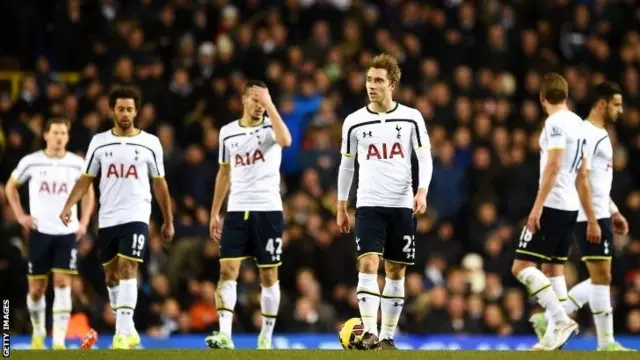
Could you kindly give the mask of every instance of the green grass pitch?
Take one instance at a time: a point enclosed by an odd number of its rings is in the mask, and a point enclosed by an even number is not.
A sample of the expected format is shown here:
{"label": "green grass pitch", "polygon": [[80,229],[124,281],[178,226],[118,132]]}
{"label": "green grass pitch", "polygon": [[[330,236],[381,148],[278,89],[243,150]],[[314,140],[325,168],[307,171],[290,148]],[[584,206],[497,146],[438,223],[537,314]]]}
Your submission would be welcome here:
{"label": "green grass pitch", "polygon": [[406,351],[367,351],[315,350],[177,350],[93,350],[83,351],[79,350],[57,351],[30,351],[26,350],[12,351],[10,358],[15,359],[52,360],[99,360],[103,359],[146,360],[174,359],[185,360],[201,360],[209,358],[241,360],[257,359],[264,360],[321,360],[335,358],[343,360],[357,359],[378,360],[446,360],[451,359],[474,360],[478,359],[501,360],[544,360],[551,359],[574,360],[640,359],[639,353],[603,352],[567,352],[563,351],[547,352],[505,351],[418,351],[414,350]]}

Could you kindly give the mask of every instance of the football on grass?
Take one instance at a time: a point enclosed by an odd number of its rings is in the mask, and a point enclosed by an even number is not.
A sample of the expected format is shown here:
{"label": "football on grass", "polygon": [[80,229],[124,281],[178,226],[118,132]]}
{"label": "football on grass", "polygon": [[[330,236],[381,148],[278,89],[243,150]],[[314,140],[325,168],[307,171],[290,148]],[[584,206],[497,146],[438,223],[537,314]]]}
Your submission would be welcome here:
{"label": "football on grass", "polygon": [[342,346],[346,350],[353,350],[356,348],[354,346],[357,341],[361,340],[364,335],[364,326],[360,318],[351,318],[345,322],[339,332],[339,340]]}

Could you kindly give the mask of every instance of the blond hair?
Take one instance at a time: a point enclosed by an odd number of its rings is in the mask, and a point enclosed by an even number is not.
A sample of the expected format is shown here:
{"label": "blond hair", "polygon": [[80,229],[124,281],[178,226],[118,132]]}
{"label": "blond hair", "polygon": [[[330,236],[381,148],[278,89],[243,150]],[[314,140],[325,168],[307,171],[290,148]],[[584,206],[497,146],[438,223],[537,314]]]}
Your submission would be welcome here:
{"label": "blond hair", "polygon": [[557,73],[547,73],[543,78],[541,84],[540,90],[543,97],[546,101],[553,105],[560,104],[568,99],[568,82],[564,77]]}
{"label": "blond hair", "polygon": [[369,68],[382,69],[387,70],[387,76],[391,83],[396,85],[399,84],[401,77],[401,70],[396,59],[392,56],[387,54],[381,54],[376,56],[370,61]]}

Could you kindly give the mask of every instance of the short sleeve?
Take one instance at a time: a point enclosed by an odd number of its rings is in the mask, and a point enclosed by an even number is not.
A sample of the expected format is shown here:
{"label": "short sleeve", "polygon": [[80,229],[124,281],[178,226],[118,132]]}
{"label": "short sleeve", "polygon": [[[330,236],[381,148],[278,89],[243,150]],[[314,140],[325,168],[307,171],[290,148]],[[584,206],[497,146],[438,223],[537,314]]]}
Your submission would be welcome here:
{"label": "short sleeve", "polygon": [[19,162],[17,166],[12,173],[11,177],[15,179],[19,184],[23,184],[29,180],[31,176],[29,171],[31,162],[29,157],[23,157]]}
{"label": "short sleeve", "polygon": [[83,175],[92,177],[96,177],[100,169],[100,165],[99,154],[97,153],[98,147],[99,149],[98,141],[96,141],[96,137],[93,137],[88,147],[87,154],[83,171]]}
{"label": "short sleeve", "polygon": [[548,146],[548,150],[561,149],[566,148],[567,137],[565,129],[561,125],[557,117],[553,117],[548,119],[545,123],[544,129],[547,140]]}
{"label": "short sleeve", "polygon": [[357,141],[356,132],[351,130],[355,127],[349,115],[345,120],[342,127],[342,137],[341,152],[343,156],[355,156],[357,153]]}
{"label": "short sleeve", "polygon": [[226,131],[222,128],[219,134],[219,149],[218,153],[219,161],[220,164],[229,164],[230,160],[230,154],[228,149],[225,144],[225,137]]}
{"label": "short sleeve", "polygon": [[430,143],[430,139],[427,130],[425,121],[420,112],[416,110],[414,119],[416,122],[416,126],[413,128],[411,140],[412,139],[413,148],[417,150],[421,149],[425,149],[430,150],[431,146]]}
{"label": "short sleeve", "polygon": [[149,169],[150,174],[152,178],[163,178],[165,175],[163,150],[160,142],[158,138],[156,138],[151,148],[152,153],[152,157],[148,163]]}

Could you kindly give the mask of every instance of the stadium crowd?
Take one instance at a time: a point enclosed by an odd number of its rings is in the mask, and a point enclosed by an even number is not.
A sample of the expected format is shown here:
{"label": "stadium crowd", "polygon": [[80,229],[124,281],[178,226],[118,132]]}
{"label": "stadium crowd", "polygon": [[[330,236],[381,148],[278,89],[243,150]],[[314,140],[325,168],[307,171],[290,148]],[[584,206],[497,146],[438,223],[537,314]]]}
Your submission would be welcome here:
{"label": "stadium crowd", "polygon": [[[395,95],[401,103],[418,108],[428,125],[434,159],[434,173],[428,197],[428,214],[418,220],[416,262],[407,278],[407,299],[399,331],[412,333],[531,334],[527,320],[534,308],[523,289],[509,273],[516,241],[537,191],[539,130],[544,116],[537,101],[541,73],[560,71],[570,83],[571,105],[580,116],[588,115],[590,86],[606,78],[620,83],[624,91],[625,115],[610,131],[615,151],[612,197],[630,222],[630,235],[614,238],[613,289],[616,333],[640,333],[640,55],[640,8],[634,0],[461,1],[343,0],[230,1],[226,0],[126,0],[39,2],[25,0],[4,5],[13,16],[4,32],[0,69],[29,72],[15,97],[4,87],[0,96],[0,183],[4,184],[21,157],[42,147],[42,125],[48,117],[63,116],[73,121],[69,149],[83,155],[92,136],[112,125],[106,94],[114,84],[138,85],[144,97],[136,125],[160,137],[174,207],[176,238],[166,250],[158,235],[159,212],[155,210],[134,320],[139,331],[158,336],[217,330],[215,294],[219,270],[217,245],[208,238],[208,226],[217,162],[219,128],[240,116],[240,92],[246,79],[264,79],[293,137],[293,145],[283,151],[282,167],[286,225],[280,274],[283,298],[275,332],[333,332],[343,320],[357,316],[355,246],[352,235],[340,235],[335,223],[336,187],[341,122],[347,114],[366,104],[364,73],[368,59],[383,51],[400,59],[403,76]],[[115,320],[109,306],[102,270],[94,249],[96,221],[92,231],[79,244],[79,271],[72,285],[73,307],[70,334],[82,334],[89,328],[112,333]],[[0,290],[12,303],[12,330],[22,334],[31,332],[25,301],[26,287],[25,234],[17,222],[0,187]],[[255,266],[247,261],[240,273],[234,332],[256,332],[260,325],[259,282]],[[586,277],[575,246],[565,270],[569,287]],[[64,82],[57,74],[62,71],[79,72],[78,82]],[[579,314],[583,334],[593,327],[586,311]]]}

